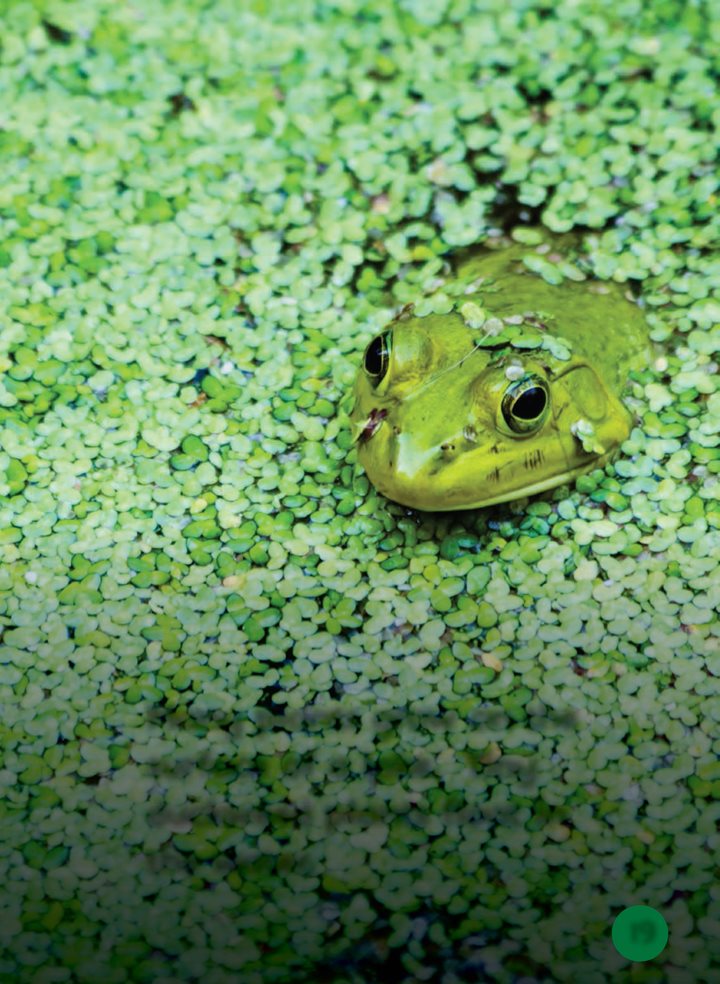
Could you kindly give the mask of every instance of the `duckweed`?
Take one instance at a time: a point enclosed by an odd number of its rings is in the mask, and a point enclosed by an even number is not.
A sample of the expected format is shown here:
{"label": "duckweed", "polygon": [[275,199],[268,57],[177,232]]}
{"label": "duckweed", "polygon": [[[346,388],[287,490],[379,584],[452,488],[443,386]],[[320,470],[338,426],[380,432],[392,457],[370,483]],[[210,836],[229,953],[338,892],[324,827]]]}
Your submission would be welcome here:
{"label": "duckweed", "polygon": [[[0,874],[0,983],[248,982],[398,980],[692,983],[720,973],[720,903],[716,872],[718,803],[720,474],[717,25],[703,4],[625,0],[606,9],[589,0],[556,4],[338,0],[233,3],[37,4],[15,0],[0,45],[3,92],[0,275],[4,300],[0,338]],[[633,377],[629,402],[636,424],[616,461],[551,494],[478,512],[417,515],[381,498],[357,469],[346,398],[367,342],[410,302],[418,313],[456,310],[479,335],[571,355],[522,319],[491,320],[451,277],[454,255],[500,228],[535,246],[538,226],[583,232],[587,254],[581,269],[537,253],[529,262],[551,284],[586,277],[617,280],[641,300],[656,344],[656,360]],[[670,925],[668,948],[653,962],[631,966],[611,946],[612,919],[633,903],[656,906]],[[577,439],[592,447],[592,424],[577,421]]]}

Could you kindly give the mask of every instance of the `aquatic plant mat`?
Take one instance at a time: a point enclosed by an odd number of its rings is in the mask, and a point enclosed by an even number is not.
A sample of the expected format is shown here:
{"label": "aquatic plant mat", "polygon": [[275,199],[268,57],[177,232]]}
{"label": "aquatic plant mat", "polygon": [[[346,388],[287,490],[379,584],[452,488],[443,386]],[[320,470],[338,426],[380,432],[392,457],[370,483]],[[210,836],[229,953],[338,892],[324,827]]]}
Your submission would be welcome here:
{"label": "aquatic plant mat", "polygon": [[[0,283],[0,885],[0,984],[222,984],[486,981],[691,984],[720,976],[720,718],[718,438],[719,205],[718,190],[720,22],[706,2],[461,0],[84,3],[3,2],[0,42]],[[379,497],[358,469],[344,402],[366,344],[403,304],[437,292],[456,252],[486,238],[497,225],[583,231],[592,275],[624,282],[645,306],[659,353],[632,383],[637,424],[615,463],[539,500],[450,515],[412,513]],[[613,948],[609,929],[620,910],[639,902],[657,908],[669,923],[669,945],[654,961],[632,964]],[[535,267],[563,280],[546,257]]]}

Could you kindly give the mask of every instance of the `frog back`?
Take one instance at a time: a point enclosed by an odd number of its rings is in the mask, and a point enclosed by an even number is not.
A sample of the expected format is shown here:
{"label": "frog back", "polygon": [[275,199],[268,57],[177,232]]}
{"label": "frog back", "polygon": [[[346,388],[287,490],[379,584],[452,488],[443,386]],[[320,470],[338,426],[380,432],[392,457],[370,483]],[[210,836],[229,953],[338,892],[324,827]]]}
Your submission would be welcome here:
{"label": "frog back", "polygon": [[469,295],[493,316],[500,318],[531,312],[547,316],[547,330],[568,340],[574,352],[588,361],[618,396],[624,388],[630,371],[646,366],[651,354],[649,331],[642,310],[626,296],[627,286],[611,281],[565,279],[559,284],[550,284],[526,266],[523,259],[532,255],[555,261],[566,261],[580,246],[580,238],[575,233],[552,237],[543,232],[543,242],[551,247],[543,254],[537,252],[535,247],[512,242],[506,239],[494,241],[473,252],[459,265],[457,273],[464,280],[482,279],[477,296]]}

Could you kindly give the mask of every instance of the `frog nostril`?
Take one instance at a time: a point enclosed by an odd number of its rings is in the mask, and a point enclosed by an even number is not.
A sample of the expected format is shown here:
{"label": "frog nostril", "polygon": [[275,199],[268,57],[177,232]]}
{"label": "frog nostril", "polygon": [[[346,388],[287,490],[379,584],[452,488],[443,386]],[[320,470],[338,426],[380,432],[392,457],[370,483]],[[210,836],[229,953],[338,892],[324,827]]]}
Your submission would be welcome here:
{"label": "frog nostril", "polygon": [[365,442],[372,438],[379,428],[386,417],[388,413],[387,409],[381,409],[373,408],[370,412],[369,416],[362,426],[359,437],[361,442]]}

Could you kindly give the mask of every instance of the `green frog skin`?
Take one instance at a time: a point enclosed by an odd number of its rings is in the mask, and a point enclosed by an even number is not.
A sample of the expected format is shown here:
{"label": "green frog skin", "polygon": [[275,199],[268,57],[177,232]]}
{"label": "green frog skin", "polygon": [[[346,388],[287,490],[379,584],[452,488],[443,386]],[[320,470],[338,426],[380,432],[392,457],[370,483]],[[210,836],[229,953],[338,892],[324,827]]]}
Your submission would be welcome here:
{"label": "green frog skin", "polygon": [[[630,433],[633,417],[621,399],[630,371],[647,365],[651,355],[648,327],[640,308],[625,297],[626,286],[612,282],[570,279],[555,286],[530,270],[523,259],[541,257],[536,248],[502,239],[489,243],[456,271],[458,280],[468,284],[449,313],[417,316],[407,307],[368,346],[355,383],[351,416],[359,461],[373,485],[387,498],[418,510],[457,510],[483,507],[533,495],[569,482],[610,460]],[[562,262],[574,237],[545,237],[546,258]]]}

